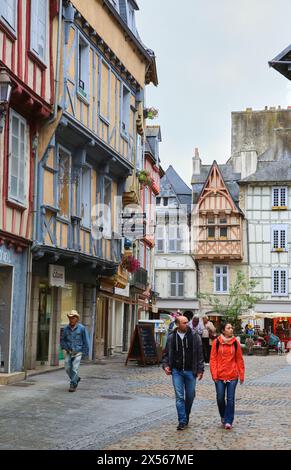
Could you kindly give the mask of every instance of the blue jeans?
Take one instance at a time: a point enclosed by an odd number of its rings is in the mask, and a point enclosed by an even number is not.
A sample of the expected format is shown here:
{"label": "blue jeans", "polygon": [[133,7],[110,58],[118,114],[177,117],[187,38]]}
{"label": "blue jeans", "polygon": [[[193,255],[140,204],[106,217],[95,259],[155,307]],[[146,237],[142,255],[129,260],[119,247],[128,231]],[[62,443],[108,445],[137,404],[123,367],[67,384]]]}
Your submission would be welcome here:
{"label": "blue jeans", "polygon": [[[224,421],[225,424],[232,424],[234,420],[235,404],[235,393],[236,387],[238,383],[238,379],[225,382],[221,380],[215,383],[216,389],[217,399],[217,403],[219,411],[221,417]],[[225,393],[226,391],[227,399],[225,403]]]}
{"label": "blue jeans", "polygon": [[178,419],[179,423],[187,424],[189,420],[190,415],[193,402],[195,397],[195,393],[196,379],[191,371],[180,371],[176,369],[172,369],[172,379],[175,392],[176,400],[176,406],[178,415]]}
{"label": "blue jeans", "polygon": [[71,354],[66,352],[65,361],[65,368],[66,372],[70,379],[70,386],[73,387],[77,387],[78,383],[78,371],[80,364],[82,356],[82,354],[74,355]]}

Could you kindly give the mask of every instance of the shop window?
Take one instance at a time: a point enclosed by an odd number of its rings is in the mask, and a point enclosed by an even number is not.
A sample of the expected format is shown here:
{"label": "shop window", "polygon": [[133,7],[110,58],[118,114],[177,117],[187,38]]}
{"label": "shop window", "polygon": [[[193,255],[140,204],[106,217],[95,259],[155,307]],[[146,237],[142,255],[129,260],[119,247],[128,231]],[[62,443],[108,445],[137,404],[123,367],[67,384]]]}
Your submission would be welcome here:
{"label": "shop window", "polygon": [[64,288],[61,289],[62,294],[61,295],[61,326],[64,326],[68,324],[68,319],[67,314],[72,310],[77,310],[77,284],[75,283],[66,283],[64,287]]}

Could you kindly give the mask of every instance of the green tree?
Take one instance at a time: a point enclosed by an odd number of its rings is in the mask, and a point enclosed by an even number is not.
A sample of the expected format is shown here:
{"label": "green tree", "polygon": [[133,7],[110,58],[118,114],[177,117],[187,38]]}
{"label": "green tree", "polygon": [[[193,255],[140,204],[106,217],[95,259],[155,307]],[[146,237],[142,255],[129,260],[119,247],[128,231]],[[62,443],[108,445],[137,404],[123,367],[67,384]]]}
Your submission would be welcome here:
{"label": "green tree", "polygon": [[241,314],[245,313],[255,305],[262,298],[254,294],[254,291],[259,281],[249,280],[243,272],[239,271],[237,273],[236,280],[230,285],[229,292],[227,295],[227,299],[225,303],[222,302],[220,296],[208,294],[200,293],[199,298],[206,300],[208,303],[216,313],[221,315],[223,321],[227,321],[233,324],[235,333],[238,334],[241,332],[241,321],[239,317]]}

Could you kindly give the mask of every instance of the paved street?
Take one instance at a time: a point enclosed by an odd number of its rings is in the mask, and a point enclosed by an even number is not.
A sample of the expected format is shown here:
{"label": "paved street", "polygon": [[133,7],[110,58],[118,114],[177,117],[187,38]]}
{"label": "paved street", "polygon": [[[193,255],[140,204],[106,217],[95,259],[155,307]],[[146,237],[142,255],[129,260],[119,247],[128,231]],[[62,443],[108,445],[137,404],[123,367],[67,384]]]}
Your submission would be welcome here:
{"label": "paved street", "polygon": [[63,370],[31,377],[26,381],[13,385],[0,387],[0,449],[150,449],[186,450],[211,449],[291,449],[291,367],[283,356],[256,357],[246,357],[246,384],[242,387],[238,386],[237,401],[237,411],[234,429],[230,432],[223,430],[220,426],[215,400],[214,387],[207,368],[203,382],[199,384],[192,416],[189,427],[183,432],[176,431],[176,412],[171,381],[158,366],[143,368],[131,363],[128,367],[124,367],[124,356],[98,364],[82,364],[81,371],[82,380],[77,392],[73,394],[67,392],[67,381]]}

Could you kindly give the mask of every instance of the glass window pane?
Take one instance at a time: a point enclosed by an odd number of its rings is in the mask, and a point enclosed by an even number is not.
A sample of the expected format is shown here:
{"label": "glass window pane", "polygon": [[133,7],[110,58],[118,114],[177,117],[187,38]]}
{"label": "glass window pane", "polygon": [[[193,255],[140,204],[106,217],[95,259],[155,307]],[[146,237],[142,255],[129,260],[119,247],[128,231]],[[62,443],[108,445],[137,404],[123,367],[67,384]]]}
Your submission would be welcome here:
{"label": "glass window pane", "polygon": [[178,275],[178,281],[179,283],[183,283],[184,281],[184,272],[182,271],[180,271]]}
{"label": "glass window pane", "polygon": [[220,277],[218,276],[216,276],[216,292],[220,292]]}
{"label": "glass window pane", "polygon": [[171,283],[172,283],[176,284],[176,272],[171,272]]}
{"label": "glass window pane", "polygon": [[176,285],[172,284],[171,285],[171,295],[172,297],[176,296]]}
{"label": "glass window pane", "polygon": [[184,285],[181,285],[181,283],[178,287],[178,295],[179,297],[183,297],[184,293]]}
{"label": "glass window pane", "polygon": [[222,280],[223,278],[223,292],[226,292],[227,290],[227,277],[225,276],[223,276]]}
{"label": "glass window pane", "polygon": [[19,130],[19,122],[18,118],[17,118],[13,116],[12,121],[12,134],[18,138]]}

